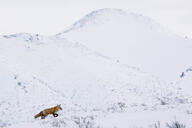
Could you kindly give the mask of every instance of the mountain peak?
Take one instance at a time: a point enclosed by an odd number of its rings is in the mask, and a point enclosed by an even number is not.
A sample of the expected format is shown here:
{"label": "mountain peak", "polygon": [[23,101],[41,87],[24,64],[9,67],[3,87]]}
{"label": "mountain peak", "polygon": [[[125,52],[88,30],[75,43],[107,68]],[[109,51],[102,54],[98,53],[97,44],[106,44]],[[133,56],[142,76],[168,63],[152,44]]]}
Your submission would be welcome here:
{"label": "mountain peak", "polygon": [[100,9],[93,11],[87,15],[94,16],[104,14],[113,13],[117,13],[115,14],[122,15],[128,13],[120,9],[106,8],[102,8],[104,9]]}
{"label": "mountain peak", "polygon": [[[64,31],[58,34],[58,38],[65,38],[71,41],[76,42],[80,42],[86,46],[92,49],[112,58],[118,59],[122,63],[124,63],[138,67],[153,74],[158,74],[158,76],[167,80],[170,79],[172,80],[177,79],[180,72],[184,68],[183,63],[191,63],[189,59],[182,56],[187,56],[192,51],[188,47],[190,41],[176,36],[170,32],[153,20],[145,16],[135,13],[123,11],[119,9],[101,9],[92,12],[81,19]],[[171,60],[173,62],[168,62],[167,60]],[[177,52],[182,50],[183,48],[182,52]],[[166,63],[161,64],[165,61]],[[153,63],[150,62],[153,61]]]}
{"label": "mountain peak", "polygon": [[115,25],[119,25],[119,27],[122,23],[124,26],[129,26],[129,23],[133,23],[133,21],[136,25],[137,26],[138,24],[144,26],[148,27],[149,28],[154,28],[158,30],[162,30],[162,28],[158,23],[151,19],[145,16],[143,16],[140,14],[135,13],[127,11],[121,10],[121,9],[103,8],[105,9],[101,9],[93,11],[90,13],[84,16],[83,18],[76,22],[71,26],[64,31],[58,34],[59,35],[63,33],[66,33],[71,31],[81,29],[79,28],[93,27],[108,24],[112,22],[116,23],[115,24]]}

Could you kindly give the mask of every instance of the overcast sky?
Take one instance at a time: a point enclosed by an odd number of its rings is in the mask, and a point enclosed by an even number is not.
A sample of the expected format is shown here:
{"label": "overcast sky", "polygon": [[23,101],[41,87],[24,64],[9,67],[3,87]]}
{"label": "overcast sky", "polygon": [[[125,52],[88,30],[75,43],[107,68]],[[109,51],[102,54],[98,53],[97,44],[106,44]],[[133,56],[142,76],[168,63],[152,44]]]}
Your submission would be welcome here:
{"label": "overcast sky", "polygon": [[146,16],[150,17],[158,22],[170,30],[174,32],[183,36],[187,35],[188,36],[192,37],[192,0],[0,0],[0,35],[6,34],[10,34],[20,32],[39,33],[48,35],[55,34],[63,30],[67,27],[71,25],[78,20],[83,16],[91,12],[91,11],[103,8],[118,8],[142,14]]}

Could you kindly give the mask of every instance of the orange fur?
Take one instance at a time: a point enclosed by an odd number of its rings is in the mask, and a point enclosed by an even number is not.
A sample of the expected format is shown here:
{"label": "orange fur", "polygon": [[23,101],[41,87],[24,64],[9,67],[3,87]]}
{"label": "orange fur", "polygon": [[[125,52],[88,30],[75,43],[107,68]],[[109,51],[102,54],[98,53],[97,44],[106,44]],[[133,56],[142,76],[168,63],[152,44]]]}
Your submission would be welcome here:
{"label": "orange fur", "polygon": [[48,115],[51,114],[55,117],[59,116],[58,115],[56,112],[60,110],[62,110],[61,105],[57,105],[57,106],[50,108],[44,110],[35,115],[34,118],[42,117],[40,118],[43,119]]}

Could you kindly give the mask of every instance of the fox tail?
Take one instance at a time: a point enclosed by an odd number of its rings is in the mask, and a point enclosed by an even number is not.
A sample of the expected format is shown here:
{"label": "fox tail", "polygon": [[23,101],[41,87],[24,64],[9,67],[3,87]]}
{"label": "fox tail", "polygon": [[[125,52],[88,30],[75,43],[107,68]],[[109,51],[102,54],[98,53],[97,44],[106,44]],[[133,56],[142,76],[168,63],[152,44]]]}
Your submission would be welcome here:
{"label": "fox tail", "polygon": [[33,117],[36,118],[37,118],[41,116],[41,112],[37,114]]}

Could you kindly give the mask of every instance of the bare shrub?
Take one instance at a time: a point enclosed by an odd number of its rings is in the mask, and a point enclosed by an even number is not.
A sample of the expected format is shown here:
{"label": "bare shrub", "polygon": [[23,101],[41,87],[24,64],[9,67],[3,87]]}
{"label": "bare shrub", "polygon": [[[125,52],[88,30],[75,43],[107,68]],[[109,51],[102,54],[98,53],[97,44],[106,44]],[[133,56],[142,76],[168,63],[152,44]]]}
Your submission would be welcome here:
{"label": "bare shrub", "polygon": [[161,125],[159,121],[153,125],[153,128],[161,128]]}
{"label": "bare shrub", "polygon": [[174,121],[170,124],[167,123],[167,127],[170,128],[185,128],[187,127],[183,124],[177,121]]}
{"label": "bare shrub", "polygon": [[76,125],[77,123],[78,128],[96,128],[94,120],[94,117],[92,116],[88,116],[84,117],[73,117],[73,119],[72,119],[75,123]]}
{"label": "bare shrub", "polygon": [[[187,127],[183,124],[177,121],[173,121],[173,122],[169,124],[170,123],[166,123],[166,127],[169,128],[185,128]],[[159,121],[157,123],[153,124],[150,128],[161,128],[161,125]]]}

